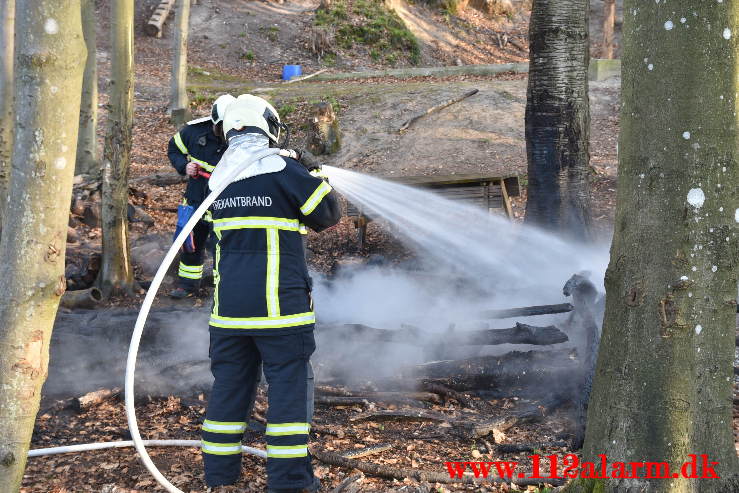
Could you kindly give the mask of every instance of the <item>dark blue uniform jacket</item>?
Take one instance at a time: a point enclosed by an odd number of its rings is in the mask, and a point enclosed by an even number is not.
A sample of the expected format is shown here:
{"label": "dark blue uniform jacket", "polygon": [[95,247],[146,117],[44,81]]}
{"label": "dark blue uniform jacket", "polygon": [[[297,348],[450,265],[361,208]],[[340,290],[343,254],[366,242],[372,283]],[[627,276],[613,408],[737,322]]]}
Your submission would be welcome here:
{"label": "dark blue uniform jacket", "polygon": [[[206,173],[211,173],[220,160],[227,146],[213,133],[213,122],[208,118],[206,121],[186,125],[170,139],[168,147],[168,156],[173,167],[183,176],[186,171],[186,165],[189,161],[196,162]],[[207,187],[207,178],[200,176],[198,178],[189,178],[185,194],[188,204],[197,206],[202,202],[209,191]]]}
{"label": "dark blue uniform jacket", "polygon": [[319,231],[336,224],[341,216],[337,198],[328,182],[310,174],[298,161],[284,157],[287,166],[280,172],[263,174],[231,183],[211,207],[214,231],[217,237],[214,304],[210,322],[210,332],[231,335],[275,335],[312,329],[315,321],[310,293],[311,283],[306,264],[302,235],[307,233],[306,226]]}

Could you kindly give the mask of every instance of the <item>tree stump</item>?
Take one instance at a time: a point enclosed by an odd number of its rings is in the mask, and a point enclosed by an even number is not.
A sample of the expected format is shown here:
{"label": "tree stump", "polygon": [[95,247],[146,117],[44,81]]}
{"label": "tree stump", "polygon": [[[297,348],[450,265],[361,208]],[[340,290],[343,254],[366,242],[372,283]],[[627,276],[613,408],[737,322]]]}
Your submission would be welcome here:
{"label": "tree stump", "polygon": [[332,154],[338,151],[340,147],[340,137],[338,120],[331,104],[326,102],[323,102],[313,105],[313,116],[310,118],[307,147],[310,152],[315,155],[325,155]]}

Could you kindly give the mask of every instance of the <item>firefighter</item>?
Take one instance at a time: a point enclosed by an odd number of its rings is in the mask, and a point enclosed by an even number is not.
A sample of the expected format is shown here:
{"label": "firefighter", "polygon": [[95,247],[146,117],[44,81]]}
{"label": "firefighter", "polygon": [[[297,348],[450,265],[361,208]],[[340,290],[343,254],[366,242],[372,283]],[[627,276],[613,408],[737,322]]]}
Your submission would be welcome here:
{"label": "firefighter", "polygon": [[[201,204],[208,192],[207,185],[208,178],[220,159],[226,146],[222,130],[222,123],[225,109],[235,98],[228,93],[217,98],[212,107],[211,116],[190,121],[170,139],[168,147],[168,157],[173,167],[182,175],[188,175],[188,180],[183,203],[178,209],[178,229],[175,236],[184,225],[197,207]],[[181,252],[176,287],[169,295],[174,298],[185,298],[198,291],[202,279],[205,249],[210,231],[209,217],[198,222]]]}
{"label": "firefighter", "polygon": [[[306,226],[319,232],[337,223],[341,216],[338,200],[329,183],[293,158],[272,155],[245,169],[211,206],[214,232],[217,238],[214,304],[209,322],[211,370],[215,378],[202,431],[202,445],[206,484],[210,487],[233,484],[239,479],[241,464],[241,442],[257,385],[261,364],[268,384],[267,443],[267,486],[270,493],[318,492],[321,483],[314,476],[307,444],[313,410],[313,376],[309,358],[315,349],[313,329],[315,321],[311,291],[312,282],[305,262],[303,236],[307,233]],[[230,143],[218,172],[224,173],[233,159],[237,162],[247,153],[276,146],[282,129],[286,129],[273,107],[259,97],[243,94],[227,108],[223,128]],[[216,188],[220,177],[217,172],[209,186]]]}

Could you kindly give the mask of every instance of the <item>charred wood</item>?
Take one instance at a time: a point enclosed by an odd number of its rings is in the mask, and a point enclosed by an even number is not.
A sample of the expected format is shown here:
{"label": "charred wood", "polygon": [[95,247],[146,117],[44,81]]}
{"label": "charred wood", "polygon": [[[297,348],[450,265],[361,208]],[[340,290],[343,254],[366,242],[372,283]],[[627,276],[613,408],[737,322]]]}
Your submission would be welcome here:
{"label": "charred wood", "polygon": [[571,312],[574,308],[572,304],[568,303],[564,303],[560,304],[531,306],[507,309],[501,309],[482,311],[481,316],[486,318],[499,319],[518,317],[536,316],[540,315],[555,314]]}
{"label": "charred wood", "polygon": [[323,330],[341,329],[343,337],[361,338],[365,340],[376,342],[390,342],[417,345],[431,345],[428,339],[436,339],[441,337],[454,339],[455,344],[470,345],[530,344],[535,345],[550,345],[568,341],[567,335],[555,326],[539,327],[517,323],[513,328],[501,329],[492,329],[477,331],[456,331],[451,334],[449,332],[434,334],[430,334],[418,328],[407,325],[400,329],[380,329],[361,324],[347,324],[340,326],[324,326]]}
{"label": "charred wood", "polygon": [[379,410],[362,413],[349,418],[349,422],[370,421],[428,421],[445,422],[450,420],[451,418],[443,414],[429,411],[419,410]]}

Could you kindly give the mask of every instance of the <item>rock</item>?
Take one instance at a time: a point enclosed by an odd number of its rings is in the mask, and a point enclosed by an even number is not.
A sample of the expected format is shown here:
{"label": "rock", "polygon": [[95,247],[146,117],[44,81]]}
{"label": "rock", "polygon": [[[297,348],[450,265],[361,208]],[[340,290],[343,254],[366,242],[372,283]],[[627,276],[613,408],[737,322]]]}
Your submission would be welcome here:
{"label": "rock", "polygon": [[154,224],[154,219],[140,207],[128,204],[127,214],[129,222],[140,222],[150,226]]}
{"label": "rock", "polygon": [[473,449],[471,453],[472,457],[478,459],[476,458],[480,458],[482,455],[480,451],[476,449]]}
{"label": "rock", "polygon": [[458,66],[462,66],[463,64],[462,60],[459,58],[458,58],[455,60],[455,64]]}
{"label": "rock", "polygon": [[161,248],[158,242],[154,241],[151,242],[143,243],[135,247],[131,248],[131,256],[133,264],[140,266],[143,276],[150,277],[154,276],[166,254],[166,251]]}
{"label": "rock", "polygon": [[101,226],[101,203],[97,201],[91,201],[86,203],[85,208],[82,215],[83,216],[82,221],[83,223],[92,228],[97,228]]}
{"label": "rock", "polygon": [[68,227],[67,238],[67,242],[70,243],[77,243],[79,239],[79,236],[76,230],[72,227]]}

